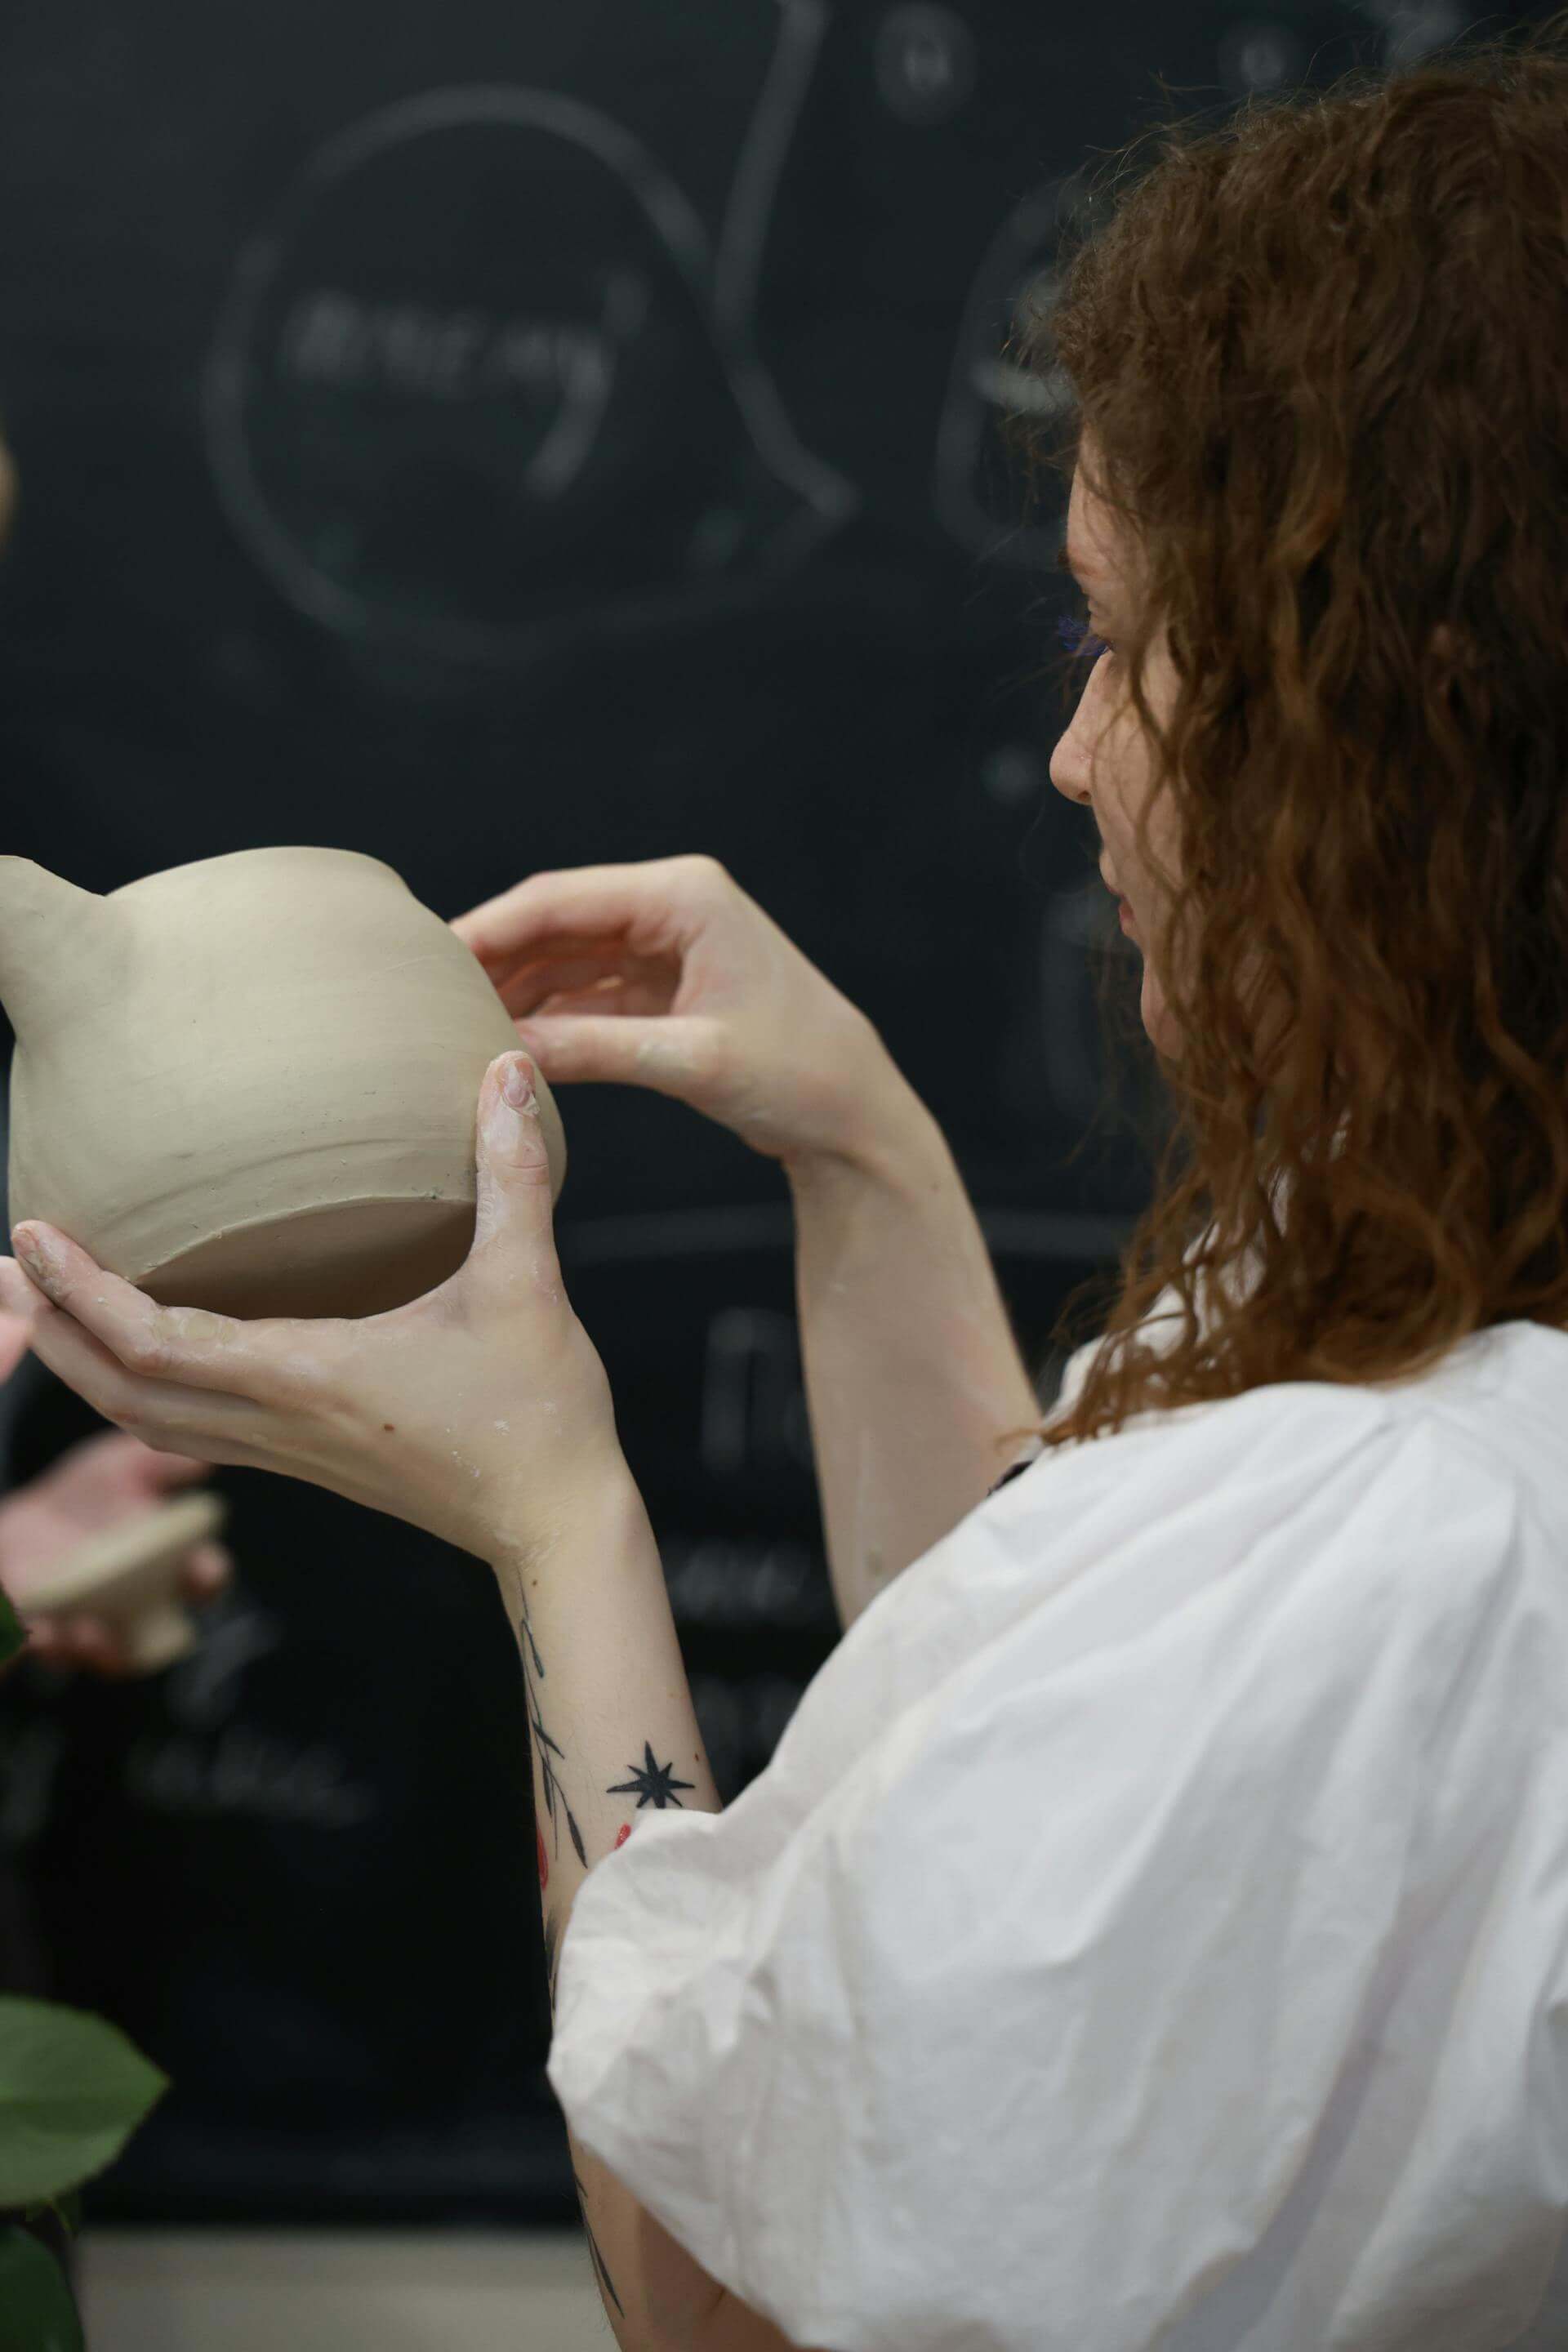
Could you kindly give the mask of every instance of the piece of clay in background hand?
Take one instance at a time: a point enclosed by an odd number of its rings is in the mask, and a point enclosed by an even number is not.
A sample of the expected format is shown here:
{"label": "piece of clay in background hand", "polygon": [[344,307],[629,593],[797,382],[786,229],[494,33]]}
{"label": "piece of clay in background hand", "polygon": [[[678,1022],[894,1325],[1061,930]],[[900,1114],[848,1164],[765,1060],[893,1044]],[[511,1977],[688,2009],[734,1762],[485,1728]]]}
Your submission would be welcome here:
{"label": "piece of clay in background hand", "polygon": [[73,1549],[46,1578],[32,1584],[16,1608],[23,1621],[83,1611],[103,1619],[122,1642],[132,1673],[153,1673],[188,1654],[196,1642],[195,1623],[180,1593],[180,1571],[194,1548],[216,1535],[227,1517],[225,1500],[210,1490],[191,1493],[132,1517]]}

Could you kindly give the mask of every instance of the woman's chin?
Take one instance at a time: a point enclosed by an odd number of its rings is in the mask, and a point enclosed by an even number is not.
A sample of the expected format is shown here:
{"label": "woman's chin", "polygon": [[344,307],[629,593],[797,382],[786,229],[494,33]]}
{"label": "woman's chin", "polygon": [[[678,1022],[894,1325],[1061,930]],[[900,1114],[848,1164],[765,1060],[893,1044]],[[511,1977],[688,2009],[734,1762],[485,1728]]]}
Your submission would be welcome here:
{"label": "woman's chin", "polygon": [[1180,1033],[1172,1018],[1159,982],[1146,957],[1139,1007],[1142,1024],[1151,1042],[1161,1055],[1171,1060],[1180,1059],[1181,1045]]}

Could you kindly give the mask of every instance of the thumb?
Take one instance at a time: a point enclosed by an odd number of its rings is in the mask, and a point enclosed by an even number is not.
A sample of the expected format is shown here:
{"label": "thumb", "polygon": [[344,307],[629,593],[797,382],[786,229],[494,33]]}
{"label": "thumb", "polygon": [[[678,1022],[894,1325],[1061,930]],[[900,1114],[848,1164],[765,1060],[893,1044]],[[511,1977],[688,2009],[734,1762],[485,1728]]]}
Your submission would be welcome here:
{"label": "thumb", "polygon": [[476,1230],[472,1255],[494,1246],[532,1245],[532,1262],[538,1265],[540,1244],[553,1261],[552,1173],[533,1082],[534,1067],[526,1053],[510,1052],[500,1056],[488,1067],[479,1096],[478,1124]]}

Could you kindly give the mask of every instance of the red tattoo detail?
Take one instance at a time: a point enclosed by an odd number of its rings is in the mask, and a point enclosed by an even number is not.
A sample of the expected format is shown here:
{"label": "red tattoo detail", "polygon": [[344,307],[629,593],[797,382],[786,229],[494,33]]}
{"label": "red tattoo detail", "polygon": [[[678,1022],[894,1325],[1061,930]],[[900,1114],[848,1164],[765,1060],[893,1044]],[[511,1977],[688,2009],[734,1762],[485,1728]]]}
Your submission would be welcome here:
{"label": "red tattoo detail", "polygon": [[542,1832],[536,1824],[537,1862],[541,1890],[544,1892],[548,1882],[548,1860]]}
{"label": "red tattoo detail", "polygon": [[630,1823],[625,1823],[621,1828],[617,1834],[615,1843],[616,1851],[624,1843],[629,1835],[631,1827]]}

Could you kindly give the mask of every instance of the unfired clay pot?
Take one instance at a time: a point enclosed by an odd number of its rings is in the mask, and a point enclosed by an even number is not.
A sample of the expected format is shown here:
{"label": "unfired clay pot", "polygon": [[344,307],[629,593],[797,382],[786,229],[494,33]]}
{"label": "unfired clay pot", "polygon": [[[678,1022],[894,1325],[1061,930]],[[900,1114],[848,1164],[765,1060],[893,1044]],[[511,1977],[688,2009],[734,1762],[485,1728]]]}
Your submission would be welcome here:
{"label": "unfired clay pot", "polygon": [[[11,1084],[10,1218],[47,1220],[159,1301],[243,1316],[363,1316],[402,1305],[443,1282],[464,1260],[474,1233],[476,1108],[486,1066],[517,1042],[510,1019],[476,959],[387,866],[358,852],[280,846],[217,856],[153,875],[99,898],[17,857],[0,858],[0,994],[17,1036]],[[559,1113],[541,1079],[540,1109],[557,1199],[567,1160]]]}

